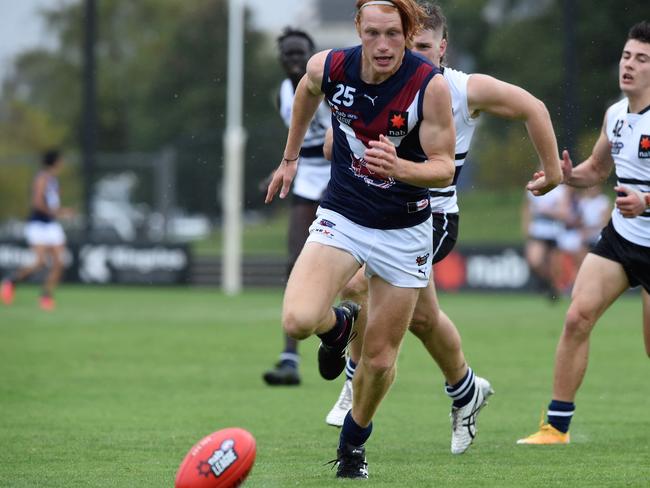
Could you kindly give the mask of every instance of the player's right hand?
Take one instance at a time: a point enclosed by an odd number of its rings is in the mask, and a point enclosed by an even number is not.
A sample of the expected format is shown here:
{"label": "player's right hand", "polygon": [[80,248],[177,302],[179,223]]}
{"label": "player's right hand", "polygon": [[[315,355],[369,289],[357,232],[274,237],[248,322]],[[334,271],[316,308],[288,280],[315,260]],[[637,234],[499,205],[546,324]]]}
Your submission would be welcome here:
{"label": "player's right hand", "polygon": [[297,161],[289,162],[285,160],[282,160],[278,168],[274,173],[268,187],[265,202],[267,204],[271,202],[279,190],[280,192],[280,198],[284,199],[289,192],[293,180],[297,171]]}
{"label": "player's right hand", "polygon": [[569,154],[568,150],[564,150],[562,154],[561,166],[562,172],[562,183],[567,184],[570,179],[572,174],[573,164]]}

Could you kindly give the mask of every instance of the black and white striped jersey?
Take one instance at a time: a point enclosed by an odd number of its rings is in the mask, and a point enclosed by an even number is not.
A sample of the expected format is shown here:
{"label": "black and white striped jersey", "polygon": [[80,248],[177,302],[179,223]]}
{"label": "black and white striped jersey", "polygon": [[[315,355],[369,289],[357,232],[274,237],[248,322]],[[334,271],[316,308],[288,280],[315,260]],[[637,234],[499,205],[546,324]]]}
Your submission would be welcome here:
{"label": "black and white striped jersey", "polygon": [[430,189],[430,199],[432,213],[459,213],[457,198],[456,185],[468,153],[470,145],[477,123],[478,118],[472,118],[468,108],[467,83],[470,75],[460,71],[445,67],[443,74],[448,83],[450,90],[456,135],[455,161],[456,169],[452,185],[445,188],[436,188]]}
{"label": "black and white striped jersey", "polygon": [[[627,97],[609,107],[607,112],[606,121],[606,133],[610,142],[612,159],[614,159],[616,175],[619,184],[646,193],[650,192],[650,106],[639,113],[629,113]],[[641,246],[650,247],[650,210],[634,218],[624,218],[615,207],[612,213],[612,222],[615,229],[624,239]]]}

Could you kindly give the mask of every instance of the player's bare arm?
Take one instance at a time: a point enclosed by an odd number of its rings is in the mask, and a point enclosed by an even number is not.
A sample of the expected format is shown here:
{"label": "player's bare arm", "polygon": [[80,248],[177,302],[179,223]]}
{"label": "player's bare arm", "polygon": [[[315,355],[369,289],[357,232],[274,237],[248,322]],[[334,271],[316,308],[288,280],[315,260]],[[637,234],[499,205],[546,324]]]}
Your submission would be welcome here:
{"label": "player's bare arm", "polygon": [[562,169],[563,175],[563,183],[573,187],[584,188],[590,187],[601,183],[605,181],[611,172],[614,165],[614,161],[611,155],[610,143],[606,134],[606,118],[598,139],[595,144],[591,154],[585,161],[574,167],[568,151],[563,151]]}
{"label": "player's bare arm", "polygon": [[283,157],[278,168],[275,172],[268,187],[265,203],[270,203],[278,191],[280,191],[280,198],[285,198],[289,192],[291,184],[296,173],[300,150],[311,121],[323,97],[321,86],[325,61],[329,51],[323,51],[312,56],[307,65],[307,73],[301,80],[296,88],[292,111],[292,117]]}
{"label": "player's bare arm", "polygon": [[323,147],[324,158],[330,161],[332,160],[333,137],[333,128],[329,127],[326,132],[325,139]]}
{"label": "player's bare arm", "polygon": [[481,112],[486,112],[502,118],[523,121],[537,153],[543,171],[536,173],[536,177],[527,185],[527,189],[537,196],[547,193],[560,184],[562,177],[557,142],[550,116],[545,104],[522,88],[499,80],[487,75],[479,74],[474,74],[469,77],[467,88],[469,112],[474,116]]}
{"label": "player's bare arm", "polygon": [[370,147],[366,152],[364,157],[369,168],[378,175],[387,178],[392,178],[412,185],[426,188],[435,187],[446,187],[452,183],[455,169],[454,160],[455,138],[455,131],[451,107],[451,99],[447,83],[441,75],[436,75],[429,83],[425,91],[423,106],[423,117],[419,134],[421,145],[428,159],[425,163],[417,164],[397,157],[395,148],[388,138],[381,136],[380,141],[370,141]]}

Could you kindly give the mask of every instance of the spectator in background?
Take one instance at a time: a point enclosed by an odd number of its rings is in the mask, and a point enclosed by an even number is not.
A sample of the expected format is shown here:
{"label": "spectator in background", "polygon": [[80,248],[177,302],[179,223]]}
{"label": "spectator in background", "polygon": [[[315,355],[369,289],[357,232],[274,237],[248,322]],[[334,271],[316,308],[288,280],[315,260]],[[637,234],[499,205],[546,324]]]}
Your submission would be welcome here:
{"label": "spectator in background", "polygon": [[564,221],[564,229],[561,233],[558,239],[558,275],[555,284],[556,288],[563,294],[569,294],[574,282],[576,274],[582,259],[582,222],[578,206],[579,200],[579,195],[577,191],[571,187],[564,187],[567,192],[568,205]]}
{"label": "spectator in background", "polygon": [[570,200],[569,193],[563,185],[542,196],[535,197],[531,193],[527,193],[522,212],[522,226],[527,239],[525,250],[526,259],[530,268],[538,282],[539,289],[548,295],[550,299],[556,299],[559,294],[556,284],[559,280],[561,269],[558,248],[558,241],[565,230],[565,222],[569,219],[570,211]]}
{"label": "spectator in background", "polygon": [[65,235],[58,219],[72,214],[72,210],[60,207],[60,197],[58,177],[65,161],[58,150],[50,150],[43,155],[42,168],[34,179],[32,187],[31,208],[30,216],[25,228],[26,239],[36,258],[32,265],[20,269],[3,280],[0,286],[0,297],[5,305],[10,305],[14,300],[15,285],[25,280],[49,263],[50,270],[44,281],[42,293],[40,299],[40,308],[50,311],[54,309],[54,291],[61,278],[64,265],[63,260],[65,249]]}
{"label": "spectator in background", "polygon": [[[288,249],[289,259],[287,267],[287,277],[289,276],[296,260],[309,234],[309,227],[315,218],[320,199],[329,181],[330,173],[330,162],[323,157],[323,146],[327,129],[331,126],[329,107],[323,101],[318,108],[310,124],[300,151],[300,163],[293,183],[288,232]],[[278,109],[285,124],[289,127],[291,120],[293,103],[296,87],[306,72],[307,61],[313,55],[315,46],[313,40],[306,32],[286,27],[277,41],[280,54],[279,58],[287,78],[282,82],[277,101]],[[264,380],[269,386],[282,385],[300,385],[298,341],[284,333],[284,348],[276,365],[262,375]]]}

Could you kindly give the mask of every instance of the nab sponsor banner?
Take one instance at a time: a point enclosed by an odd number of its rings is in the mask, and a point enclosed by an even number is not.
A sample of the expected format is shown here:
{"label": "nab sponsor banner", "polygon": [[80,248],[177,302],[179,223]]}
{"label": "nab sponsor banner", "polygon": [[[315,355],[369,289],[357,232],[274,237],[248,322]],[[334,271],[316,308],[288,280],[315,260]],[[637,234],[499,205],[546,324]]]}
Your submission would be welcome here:
{"label": "nab sponsor banner", "polygon": [[437,289],[445,291],[475,290],[492,291],[529,291],[532,287],[532,280],[530,271],[521,248],[504,246],[472,247],[458,246],[442,261],[434,266],[434,277]]}
{"label": "nab sponsor banner", "polygon": [[[100,284],[152,284],[159,285],[188,283],[190,275],[191,258],[188,247],[183,245],[82,243],[68,245],[65,257],[65,281]],[[8,271],[34,263],[35,256],[24,244],[13,242],[0,242],[0,274],[4,275]]]}

